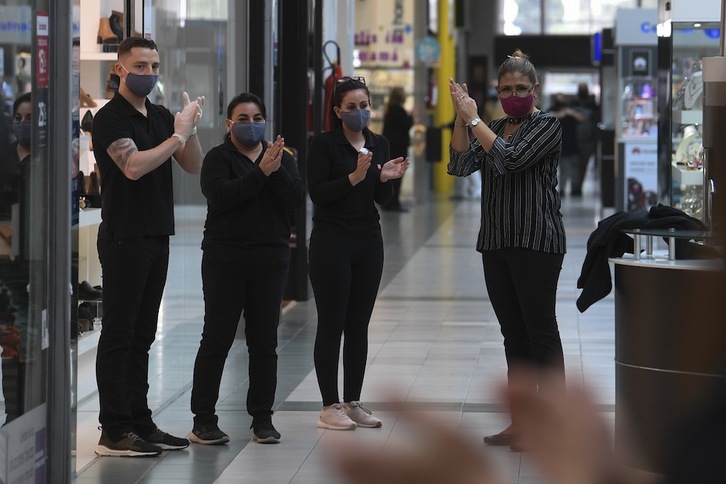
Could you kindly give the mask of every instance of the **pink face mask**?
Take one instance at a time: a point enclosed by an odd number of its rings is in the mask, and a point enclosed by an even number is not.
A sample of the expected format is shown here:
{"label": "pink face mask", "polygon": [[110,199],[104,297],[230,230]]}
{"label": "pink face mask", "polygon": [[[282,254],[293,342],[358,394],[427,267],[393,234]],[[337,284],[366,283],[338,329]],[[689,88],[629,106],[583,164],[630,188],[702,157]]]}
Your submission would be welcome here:
{"label": "pink face mask", "polygon": [[520,117],[526,115],[531,109],[534,103],[534,94],[530,94],[521,98],[513,95],[507,98],[499,98],[504,111],[508,116],[515,117]]}

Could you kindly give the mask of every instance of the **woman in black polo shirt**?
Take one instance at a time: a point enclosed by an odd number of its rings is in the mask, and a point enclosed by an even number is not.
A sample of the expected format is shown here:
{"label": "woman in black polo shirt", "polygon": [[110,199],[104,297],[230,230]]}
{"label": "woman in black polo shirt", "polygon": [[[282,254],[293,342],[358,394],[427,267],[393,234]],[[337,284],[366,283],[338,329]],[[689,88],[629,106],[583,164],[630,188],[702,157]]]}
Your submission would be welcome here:
{"label": "woman in black polo shirt", "polygon": [[[314,204],[313,224],[309,252],[310,277],[318,312],[318,324],[314,354],[315,367],[323,402],[318,427],[334,430],[353,430],[358,426],[378,428],[383,424],[359,403],[367,355],[367,330],[381,279],[383,263],[383,246],[378,212],[375,203],[383,205],[391,199],[394,188],[386,181],[402,177],[410,161],[401,157],[389,161],[389,144],[385,138],[370,131],[367,126],[370,118],[370,93],[362,77],[344,77],[337,80],[330,105],[331,131],[320,134],[311,141],[307,161],[307,179],[310,196]],[[344,376],[343,404],[338,397],[338,363],[342,335],[346,337],[343,348]]]}
{"label": "woman in black polo shirt", "polygon": [[[466,87],[451,80],[450,91],[456,114],[448,173],[457,176],[467,176],[478,171],[482,173],[481,225],[476,248],[482,255],[487,291],[501,328],[509,374],[520,365],[551,369],[562,378],[555,384],[564,384],[564,358],[555,309],[557,286],[565,252],[565,232],[560,209],[560,199],[557,187],[557,169],[561,151],[562,131],[559,120],[550,114],[539,111],[534,104],[540,88],[534,65],[518,50],[499,67],[497,92],[506,116],[485,124],[478,118],[476,102],[469,96]],[[519,448],[516,405],[512,404],[512,425],[500,433],[483,438],[488,445],[508,445],[515,450]]]}
{"label": "woman in black polo shirt", "polygon": [[303,203],[305,198],[304,186],[294,158],[284,150],[284,141],[279,135],[274,143],[264,141],[267,114],[262,100],[254,94],[241,93],[228,104],[226,122],[227,134],[223,143],[211,149],[205,157],[201,172],[201,185],[208,207],[203,241],[202,278],[205,307],[204,325],[200,347],[195,360],[191,407],[194,417],[194,427],[188,438],[193,442],[203,444],[223,444],[230,438],[219,429],[215,411],[225,361],[234,340],[240,318],[244,310],[246,341],[249,353],[249,386],[247,394],[247,411],[252,417],[253,440],[260,443],[277,443],[281,439],[271,420],[277,380],[277,332],[281,304],[286,283],[290,256],[290,228],[289,211]]}

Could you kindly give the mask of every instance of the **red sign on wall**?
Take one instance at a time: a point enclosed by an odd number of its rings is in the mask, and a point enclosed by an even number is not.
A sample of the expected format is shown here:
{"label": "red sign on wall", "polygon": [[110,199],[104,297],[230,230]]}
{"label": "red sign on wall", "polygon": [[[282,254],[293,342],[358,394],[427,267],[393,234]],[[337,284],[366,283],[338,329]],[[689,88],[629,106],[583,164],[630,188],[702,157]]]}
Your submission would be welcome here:
{"label": "red sign on wall", "polygon": [[49,79],[49,25],[48,27],[49,18],[47,12],[38,12],[36,20],[37,44],[36,86],[39,88],[44,88],[48,87]]}

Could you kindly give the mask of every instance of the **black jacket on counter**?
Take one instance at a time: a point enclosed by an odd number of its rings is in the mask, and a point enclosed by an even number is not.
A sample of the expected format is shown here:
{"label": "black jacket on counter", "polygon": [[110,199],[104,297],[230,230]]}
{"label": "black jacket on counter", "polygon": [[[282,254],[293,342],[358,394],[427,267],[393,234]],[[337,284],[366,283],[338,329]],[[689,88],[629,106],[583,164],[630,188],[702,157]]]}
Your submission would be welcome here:
{"label": "black jacket on counter", "polygon": [[[583,312],[593,304],[607,296],[613,288],[608,258],[613,257],[620,257],[625,253],[634,253],[634,239],[622,231],[626,229],[662,229],[673,228],[677,230],[702,231],[708,229],[700,220],[689,216],[680,210],[660,204],[647,211],[633,212],[618,212],[602,220],[591,234],[587,243],[587,252],[576,287],[583,290],[575,303],[579,311]],[[676,259],[695,258],[703,258],[704,254],[697,249],[703,249],[685,239],[676,239]]]}

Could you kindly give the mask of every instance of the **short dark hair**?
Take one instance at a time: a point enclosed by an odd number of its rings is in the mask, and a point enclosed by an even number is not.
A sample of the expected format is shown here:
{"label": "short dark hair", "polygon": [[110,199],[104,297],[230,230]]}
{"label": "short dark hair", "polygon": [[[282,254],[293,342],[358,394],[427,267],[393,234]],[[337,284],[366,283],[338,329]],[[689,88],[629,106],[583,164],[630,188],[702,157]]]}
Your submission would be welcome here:
{"label": "short dark hair", "polygon": [[13,116],[16,114],[19,106],[24,103],[32,103],[31,93],[27,92],[16,98],[13,104],[13,108],[12,112]]}
{"label": "short dark hair", "polygon": [[153,40],[140,37],[128,37],[119,44],[118,49],[117,57],[120,58],[124,55],[130,53],[132,48],[139,47],[144,48],[152,50],[159,50],[156,44]]}
{"label": "short dark hair", "polygon": [[258,96],[252,93],[243,92],[234,97],[229,103],[227,109],[227,118],[231,119],[232,114],[234,110],[239,104],[246,103],[252,103],[256,104],[259,108],[264,119],[267,120],[266,108],[262,99]]}

